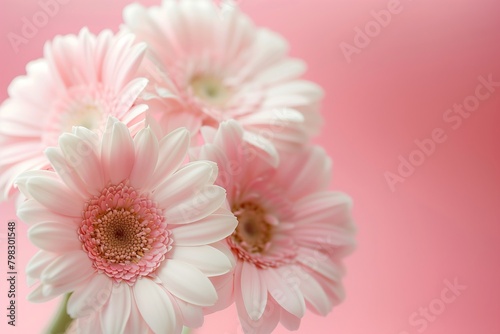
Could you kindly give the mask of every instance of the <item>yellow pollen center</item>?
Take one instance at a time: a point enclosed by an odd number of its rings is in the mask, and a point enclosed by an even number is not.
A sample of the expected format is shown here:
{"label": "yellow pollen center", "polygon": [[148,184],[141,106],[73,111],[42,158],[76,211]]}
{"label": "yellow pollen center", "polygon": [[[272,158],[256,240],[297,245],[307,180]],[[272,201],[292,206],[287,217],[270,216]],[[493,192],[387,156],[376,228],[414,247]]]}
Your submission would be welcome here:
{"label": "yellow pollen center", "polygon": [[73,106],[63,118],[63,131],[70,132],[73,126],[81,126],[86,128],[92,130],[99,128],[102,118],[102,113],[100,108],[96,104],[84,103]]}
{"label": "yellow pollen center", "polygon": [[222,106],[229,100],[230,96],[230,91],[226,85],[219,79],[215,77],[206,75],[199,75],[201,76],[196,76],[191,80],[190,85],[195,96],[207,103],[214,106]]}

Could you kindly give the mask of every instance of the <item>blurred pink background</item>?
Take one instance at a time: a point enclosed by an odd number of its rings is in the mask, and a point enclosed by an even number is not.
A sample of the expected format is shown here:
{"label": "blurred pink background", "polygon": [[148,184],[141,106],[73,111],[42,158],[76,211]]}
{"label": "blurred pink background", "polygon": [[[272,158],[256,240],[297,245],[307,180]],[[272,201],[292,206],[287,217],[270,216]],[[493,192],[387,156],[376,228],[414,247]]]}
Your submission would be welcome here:
{"label": "blurred pink background", "polygon": [[[284,35],[290,42],[292,55],[303,59],[310,65],[306,77],[324,87],[326,95],[322,111],[326,122],[317,142],[325,147],[335,162],[333,188],[350,193],[355,202],[354,214],[359,229],[357,250],[347,261],[348,274],[345,280],[347,300],[324,319],[308,312],[298,333],[388,334],[441,333],[466,334],[498,334],[500,330],[500,87],[489,87],[489,94],[466,119],[447,110],[457,104],[478,102],[474,97],[480,76],[500,83],[500,2],[495,0],[336,0],[239,0],[241,7],[260,25],[268,27]],[[38,0],[1,0],[2,20],[0,24],[2,71],[0,79],[0,99],[6,99],[9,82],[16,76],[23,74],[27,62],[41,56],[44,42],[58,34],[76,33],[86,24],[94,33],[106,27],[116,30],[121,20],[121,11],[129,0],[67,0],[40,30],[15,52],[8,40],[8,33],[21,34],[23,16],[29,18],[42,9]],[[15,329],[6,325],[7,290],[6,279],[6,247],[4,238],[1,245],[0,304],[2,311],[0,333],[37,333],[43,330],[58,303],[32,304],[25,301],[28,290],[24,276],[19,276],[17,322]],[[195,333],[242,333],[233,309],[207,318],[205,326]],[[35,250],[26,240],[26,227],[18,222],[18,272],[22,271]],[[444,142],[435,144],[434,151],[427,156],[417,152],[416,140],[431,138],[434,129],[440,129]],[[15,218],[9,202],[0,205],[0,237],[5,238],[7,220]],[[400,156],[418,165],[396,180]],[[460,285],[457,291],[448,290],[446,281]],[[357,27],[363,31],[367,28],[369,35],[359,37]],[[392,189],[386,179],[387,172],[392,173]],[[286,333],[285,329],[278,327],[276,333]],[[488,86],[479,89],[486,94]],[[158,0],[141,3],[155,4]],[[376,15],[383,24],[376,23]]]}

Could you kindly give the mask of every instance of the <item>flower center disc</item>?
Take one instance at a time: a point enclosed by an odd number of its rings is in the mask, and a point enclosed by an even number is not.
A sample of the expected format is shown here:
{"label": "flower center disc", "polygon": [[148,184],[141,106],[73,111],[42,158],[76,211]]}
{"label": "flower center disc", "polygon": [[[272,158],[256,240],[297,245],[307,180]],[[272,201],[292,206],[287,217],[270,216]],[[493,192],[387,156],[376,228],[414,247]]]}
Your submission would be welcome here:
{"label": "flower center disc", "polygon": [[62,132],[71,132],[73,126],[81,126],[91,130],[99,129],[103,118],[103,114],[101,111],[102,107],[101,107],[95,102],[89,102],[79,101],[79,103],[74,103],[69,109],[67,113],[61,116],[61,126]]}
{"label": "flower center disc", "polygon": [[248,201],[238,204],[232,206],[232,211],[238,219],[238,224],[233,234],[226,239],[232,251],[240,260],[251,263],[257,267],[262,269],[281,266],[293,262],[296,256],[296,247],[291,239],[280,237],[280,231],[278,227],[279,221],[274,215],[269,214],[266,209],[257,203]]}
{"label": "flower center disc", "polygon": [[123,280],[133,284],[139,276],[147,276],[157,268],[163,260],[165,255],[171,248],[170,232],[166,228],[166,223],[161,210],[147,196],[139,195],[126,181],[117,185],[108,185],[99,195],[92,198],[85,204],[81,225],[78,231],[79,237],[83,248],[93,262],[93,266],[100,272],[104,273],[118,282]]}
{"label": "flower center disc", "polygon": [[62,133],[70,132],[74,126],[82,126],[93,131],[102,128],[106,119],[105,115],[112,111],[115,99],[112,93],[104,90],[104,88],[99,84],[95,86],[76,86],[69,89],[65,95],[55,100],[53,104],[49,107],[49,113],[45,125],[45,130],[42,136],[42,140],[46,146],[53,146],[57,145],[59,137]]}
{"label": "flower center disc", "polygon": [[234,241],[243,247],[247,251],[250,253],[261,253],[266,250],[271,239],[272,226],[265,220],[265,212],[261,207],[254,203],[250,202],[246,202],[235,208],[233,210],[238,220],[238,224],[232,236]]}
{"label": "flower center disc", "polygon": [[222,106],[229,100],[230,96],[230,91],[224,84],[221,80],[215,77],[206,75],[202,75],[200,76],[196,76],[191,80],[190,85],[194,95],[203,101],[213,106]]}

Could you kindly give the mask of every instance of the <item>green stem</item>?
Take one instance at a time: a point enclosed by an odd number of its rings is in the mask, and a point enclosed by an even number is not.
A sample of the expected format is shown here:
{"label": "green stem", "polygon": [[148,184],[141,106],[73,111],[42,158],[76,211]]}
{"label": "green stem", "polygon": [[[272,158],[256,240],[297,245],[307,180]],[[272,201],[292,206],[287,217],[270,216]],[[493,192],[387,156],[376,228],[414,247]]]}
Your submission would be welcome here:
{"label": "green stem", "polygon": [[181,334],[187,334],[191,333],[191,329],[187,327],[183,327],[183,330]]}
{"label": "green stem", "polygon": [[63,298],[55,316],[53,320],[45,334],[64,334],[70,325],[73,320],[67,313],[67,303],[71,294],[72,293],[67,293]]}

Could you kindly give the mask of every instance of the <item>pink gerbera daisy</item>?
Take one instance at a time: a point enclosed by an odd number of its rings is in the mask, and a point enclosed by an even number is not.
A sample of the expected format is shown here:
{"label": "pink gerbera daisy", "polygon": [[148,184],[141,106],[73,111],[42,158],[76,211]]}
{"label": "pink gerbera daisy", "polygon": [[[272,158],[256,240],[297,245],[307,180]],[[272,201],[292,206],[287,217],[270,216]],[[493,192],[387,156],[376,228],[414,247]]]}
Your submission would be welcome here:
{"label": "pink gerbera daisy", "polygon": [[228,11],[207,0],[187,1],[164,0],[161,7],[145,8],[138,4],[129,5],[124,11],[125,29],[134,32],[140,40],[148,43],[148,52],[158,65],[143,68],[149,75],[152,84],[143,96],[165,129],[170,129],[180,125],[188,126],[195,134],[202,124],[218,128],[219,121],[236,119],[246,131],[256,134],[261,142],[270,140],[279,149],[288,149],[303,145],[318,129],[320,122],[318,107],[323,91],[315,84],[299,79],[305,70],[303,61],[287,57],[288,45],[282,37],[266,29],[255,27],[249,18],[235,7]]}
{"label": "pink gerbera daisy", "polygon": [[354,247],[354,226],[351,219],[351,200],[344,193],[328,191],[331,169],[331,162],[320,147],[311,147],[283,157],[279,166],[275,169],[269,165],[257,148],[249,146],[243,139],[243,130],[235,121],[223,122],[217,132],[210,130],[203,131],[207,143],[193,154],[201,158],[218,162],[219,176],[216,183],[226,188],[228,202],[238,220],[238,225],[234,233],[226,240],[238,261],[228,284],[222,284],[228,279],[218,278],[217,282],[221,302],[235,300],[244,333],[270,333],[280,321],[289,330],[297,329],[307,307],[319,314],[325,315],[342,300],[344,294],[341,282],[343,274],[341,259]]}
{"label": "pink gerbera daisy", "polygon": [[137,70],[143,59],[146,46],[143,42],[134,44],[134,37],[130,34],[113,35],[111,31],[105,30],[97,36],[92,35],[87,29],[82,29],[79,35],[58,36],[51,42],[45,43],[44,58],[30,62],[27,66],[27,75],[15,78],[9,87],[9,98],[0,106],[0,141],[2,145],[0,152],[0,199],[4,199],[14,192],[13,181],[21,172],[34,169],[45,169],[49,164],[42,152],[46,147],[56,145],[60,134],[71,130],[73,126],[83,126],[95,131],[102,131],[109,114],[126,123],[135,133],[141,125],[146,105],[140,105],[132,108],[138,96],[147,84],[147,79],[138,77]]}
{"label": "pink gerbera daisy", "polygon": [[222,245],[217,243],[233,232],[237,222],[231,211],[221,207],[225,201],[225,190],[213,184],[217,174],[217,167],[213,162],[197,161],[183,165],[189,145],[190,134],[184,129],[178,129],[159,141],[149,127],[141,130],[133,140],[125,124],[110,118],[101,142],[96,133],[82,127],[75,127],[73,132],[61,135],[58,148],[48,148],[45,153],[55,171],[32,171],[24,173],[18,178],[18,186],[27,199],[18,209],[18,216],[31,226],[28,232],[30,241],[41,249],[28,264],[27,275],[30,282],[39,284],[27,299],[40,303],[63,294],[72,292],[67,305],[67,314],[78,320],[76,326],[82,333],[179,333],[183,324],[195,328],[203,323],[202,307],[213,305],[217,299],[217,293],[209,278],[229,272],[232,267],[231,253]]}

